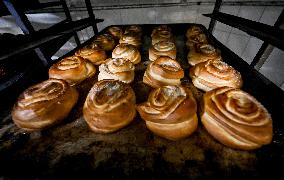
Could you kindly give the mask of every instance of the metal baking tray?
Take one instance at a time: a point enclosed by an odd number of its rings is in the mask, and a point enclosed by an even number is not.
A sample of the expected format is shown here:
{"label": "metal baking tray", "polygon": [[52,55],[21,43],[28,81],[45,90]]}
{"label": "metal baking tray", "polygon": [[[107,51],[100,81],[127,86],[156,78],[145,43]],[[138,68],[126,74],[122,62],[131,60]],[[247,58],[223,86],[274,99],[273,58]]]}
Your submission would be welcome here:
{"label": "metal baking tray", "polygon": [[[283,123],[284,101],[284,95],[283,91],[250,66],[212,36],[204,26],[200,25],[208,36],[212,44],[221,50],[224,61],[231,65],[241,73],[245,84],[242,89],[248,92],[258,99],[268,110],[272,114],[274,134],[272,143],[253,151],[243,151],[231,149],[219,143],[210,136],[199,121],[198,130],[188,138],[178,141],[170,141],[154,135],[147,129],[144,122],[138,114],[131,124],[115,133],[107,134],[95,134],[89,129],[82,116],[82,107],[89,90],[97,80],[97,72],[95,78],[89,78],[76,87],[80,94],[79,100],[66,120],[57,126],[40,132],[26,133],[18,128],[13,124],[9,110],[1,112],[0,129],[0,178],[14,179],[25,178],[33,179],[68,178],[92,179],[99,177],[110,179],[175,179],[217,179],[262,178],[274,178],[283,179],[284,147],[284,127]],[[143,83],[142,79],[148,59],[148,52],[151,42],[150,33],[156,25],[141,25],[143,29],[143,44],[140,50],[143,62],[137,65],[135,73],[135,81],[131,84],[136,94],[138,104],[146,100],[151,89]],[[182,81],[183,85],[191,88],[198,102],[203,94],[193,86],[189,77],[189,66],[186,59],[188,51],[185,46],[185,34],[188,27],[195,24],[169,24],[173,31],[177,46],[177,59],[185,70],[185,77]],[[65,55],[66,56],[74,54],[74,52],[92,41],[94,37]],[[99,33],[104,33],[106,28]],[[120,27],[126,28],[126,24]]]}

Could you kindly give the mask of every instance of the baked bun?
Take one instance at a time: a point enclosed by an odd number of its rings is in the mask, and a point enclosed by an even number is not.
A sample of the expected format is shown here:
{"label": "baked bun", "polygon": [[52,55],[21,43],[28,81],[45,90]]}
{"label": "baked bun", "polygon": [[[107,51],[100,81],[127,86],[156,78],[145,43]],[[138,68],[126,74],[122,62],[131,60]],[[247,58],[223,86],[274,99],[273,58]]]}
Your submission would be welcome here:
{"label": "baked bun", "polygon": [[207,36],[204,34],[197,34],[197,35],[190,37],[192,38],[187,39],[186,43],[186,47],[191,50],[196,44],[208,44]]}
{"label": "baked bun", "polygon": [[63,80],[55,79],[50,79],[30,87],[23,92],[19,97],[13,108],[12,113],[12,118],[14,122],[18,127],[28,131],[33,131],[45,129],[58,123],[65,119],[68,115],[73,107],[76,103],[78,99],[78,93],[76,89]]}
{"label": "baked bun", "polygon": [[156,134],[162,137],[172,140],[176,140],[184,138],[190,135],[197,129],[198,121],[196,112],[197,110],[197,106],[194,98],[191,92],[188,88],[180,86],[164,86],[153,90],[148,97],[148,101],[138,105],[137,109],[142,119],[145,120],[147,128]]}
{"label": "baked bun", "polygon": [[93,63],[93,64],[98,65],[102,64],[107,58],[106,52],[96,44],[90,44],[92,45],[88,45],[78,50],[75,54],[76,55],[88,60]]}
{"label": "baked bun", "polygon": [[113,50],[116,44],[114,39],[112,35],[108,34],[102,34],[98,36],[97,36],[95,40],[94,39],[93,44],[96,44],[104,50],[107,51],[109,51]]}
{"label": "baked bun", "polygon": [[49,70],[49,78],[62,79],[66,81],[71,85],[75,85],[88,78],[94,75],[96,71],[96,70],[93,64],[87,60],[83,59],[82,57],[76,56],[71,56],[63,59],[57,63],[52,65]]}
{"label": "baked bun", "polygon": [[119,41],[120,44],[129,44],[133,45],[137,48],[141,48],[140,47],[142,43],[141,42],[141,37],[135,33],[133,32],[128,32],[130,33],[123,34],[120,40]]}
{"label": "baked bun", "polygon": [[128,44],[120,44],[116,46],[112,53],[112,58],[124,58],[129,60],[134,64],[138,64],[141,60],[141,56],[139,51],[134,45]]}
{"label": "baked bun", "polygon": [[190,39],[195,36],[201,34],[203,34],[203,31],[201,27],[199,26],[192,26],[189,28],[188,29],[186,33],[187,40],[188,39]]}
{"label": "baked bun", "polygon": [[108,33],[114,37],[114,39],[119,40],[121,37],[123,33],[123,32],[122,28],[121,28],[117,26],[111,26],[113,27],[109,27],[107,31]]}
{"label": "baked bun", "polygon": [[208,61],[209,60],[221,60],[221,55],[219,51],[211,45],[209,44],[197,44],[199,45],[195,45],[195,48],[190,50],[187,57],[188,61],[189,64],[193,66],[199,63]]}
{"label": "baked bun", "polygon": [[126,28],[124,34],[132,33],[140,37],[142,36],[142,30],[141,26],[135,25],[131,25],[127,27]]}
{"label": "baked bun", "polygon": [[91,129],[93,131],[97,133],[110,133],[118,130],[124,127],[130,123],[134,118],[136,114],[135,106],[136,100],[134,92],[132,88],[128,85],[124,83],[118,81],[112,80],[102,80],[104,81],[99,81],[93,86],[88,95],[84,104],[83,110],[83,114],[84,118]]}
{"label": "baked bun", "polygon": [[162,31],[156,31],[156,33],[154,34],[152,34],[152,45],[153,45],[159,42],[164,41],[169,41],[174,43],[174,39],[172,33],[170,31],[162,30],[164,31],[160,30]]}
{"label": "baked bun", "polygon": [[135,67],[133,63],[132,64],[129,60],[122,58],[110,58],[108,59],[107,59],[106,63],[100,65],[99,67],[99,71],[98,80],[110,79],[117,80],[121,81],[125,83],[131,83],[134,79],[134,71]]}
{"label": "baked bun", "polygon": [[232,148],[244,150],[250,150],[258,148],[262,146],[270,143],[272,139],[272,120],[270,115],[264,107],[253,97],[247,93],[241,90],[228,87],[223,87],[212,90],[206,93],[203,98],[204,102],[203,112],[201,115],[201,120],[204,126],[209,133],[220,142],[225,145]]}
{"label": "baked bun", "polygon": [[168,57],[160,57],[148,65],[143,78],[143,82],[154,88],[156,88],[167,85],[180,85],[180,79],[184,77],[184,72],[179,63],[176,61]]}
{"label": "baked bun", "polygon": [[157,33],[161,31],[166,31],[171,32],[171,28],[166,25],[162,25],[155,27],[152,32],[151,34],[151,38],[152,37]]}
{"label": "baked bun", "polygon": [[172,59],[176,59],[176,47],[174,43],[172,42],[166,41],[162,41],[160,42],[155,44],[150,48],[149,49],[149,59],[150,61],[154,61],[158,58],[162,56],[166,56],[172,58]]}
{"label": "baked bun", "polygon": [[191,49],[196,44],[208,44],[207,36],[204,33],[201,27],[199,26],[192,26],[187,30],[186,35],[187,39],[186,44],[187,48]]}
{"label": "baked bun", "polygon": [[218,60],[208,60],[210,61],[200,63],[196,65],[190,69],[190,76],[195,87],[196,87],[203,90],[204,91],[209,91],[216,88],[225,86],[230,87],[237,88],[241,88],[242,84],[242,81],[241,74],[232,67],[225,63],[225,62]]}

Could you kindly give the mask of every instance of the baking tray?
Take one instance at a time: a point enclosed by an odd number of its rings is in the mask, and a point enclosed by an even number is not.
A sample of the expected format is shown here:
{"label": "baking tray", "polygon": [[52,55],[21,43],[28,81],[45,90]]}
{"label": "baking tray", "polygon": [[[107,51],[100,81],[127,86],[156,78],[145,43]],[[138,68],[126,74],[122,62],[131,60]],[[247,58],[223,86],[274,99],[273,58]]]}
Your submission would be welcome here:
{"label": "baking tray", "polygon": [[[105,178],[110,179],[175,179],[229,179],[250,178],[257,179],[277,177],[283,180],[284,146],[284,130],[283,126],[284,94],[281,89],[272,83],[217,40],[201,25],[213,45],[221,50],[224,61],[231,65],[241,73],[245,84],[242,89],[248,92],[258,99],[268,110],[272,114],[274,134],[272,143],[253,151],[243,151],[231,149],[219,143],[208,134],[199,121],[198,130],[188,138],[178,141],[170,141],[152,134],[146,127],[144,122],[138,114],[131,124],[117,132],[109,134],[96,134],[90,131],[82,116],[82,107],[89,90],[97,80],[98,71],[95,78],[89,78],[76,87],[80,94],[79,100],[66,120],[57,126],[40,132],[26,133],[15,126],[11,119],[10,110],[1,112],[0,145],[0,178],[15,179],[23,178],[36,179],[64,178],[81,179]],[[142,57],[142,62],[136,66],[135,79],[131,85],[136,94],[138,104],[146,100],[151,89],[143,83],[142,79],[148,59],[148,52],[151,42],[150,34],[154,27],[159,25],[141,25],[143,29],[143,45],[140,50]],[[195,24],[169,24],[176,38],[177,52],[177,59],[185,70],[185,77],[181,83],[190,88],[198,101],[204,94],[193,86],[189,77],[189,66],[186,59],[188,51],[185,46],[185,34],[188,27]],[[65,55],[72,55],[75,51],[89,43],[94,39],[94,37]],[[104,33],[106,28],[99,33]],[[125,28],[125,24],[120,27]]]}

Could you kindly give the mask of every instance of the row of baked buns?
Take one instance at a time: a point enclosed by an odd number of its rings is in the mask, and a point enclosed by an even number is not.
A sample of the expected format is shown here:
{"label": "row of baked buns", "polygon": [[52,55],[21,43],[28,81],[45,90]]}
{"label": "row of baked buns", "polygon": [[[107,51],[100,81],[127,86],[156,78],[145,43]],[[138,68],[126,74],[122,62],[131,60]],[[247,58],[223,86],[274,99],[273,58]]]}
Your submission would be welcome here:
{"label": "row of baked buns", "polygon": [[[119,35],[119,43],[112,52],[112,58],[107,59],[104,64],[99,65],[99,71],[98,80],[111,79],[118,80],[125,83],[129,83],[133,82],[135,73],[134,74],[135,65],[141,62],[141,55],[139,50],[142,43],[142,28],[139,26],[132,25],[127,27],[123,33],[115,33]],[[116,26],[108,28],[108,31],[113,33],[118,32],[123,32],[121,28]]]}
{"label": "row of baked buns", "polygon": [[153,62],[149,63],[143,77],[143,82],[151,87],[156,88],[166,85],[180,85],[181,81],[179,80],[184,77],[184,72],[180,65],[176,60],[177,52],[173,34],[172,33],[171,28],[165,25],[161,25],[153,29],[151,36],[152,45],[149,49],[149,60]]}
{"label": "row of baked buns", "polygon": [[143,77],[143,82],[148,85],[154,88],[150,93],[147,101],[137,105],[137,109],[141,117],[145,122],[148,129],[154,133],[169,140],[177,140],[190,136],[197,128],[198,123],[197,114],[197,104],[191,92],[188,88],[181,86],[181,80],[184,76],[184,71],[176,59],[177,52],[173,34],[168,26],[163,25],[154,28],[151,35],[152,39],[152,45],[149,49],[149,60],[152,61],[147,67]]}
{"label": "row of baked buns", "polygon": [[194,85],[198,88],[204,91],[208,91],[216,88],[226,86],[236,88],[241,88],[242,82],[241,74],[232,67],[226,63],[222,61],[221,52],[208,42],[207,36],[206,36],[201,27],[197,26],[191,26],[186,33],[187,40],[186,44],[189,50],[188,57],[187,55],[188,63],[193,66],[190,70],[190,76]]}
{"label": "row of baked buns", "polygon": [[189,64],[194,66],[190,68],[190,76],[195,87],[206,92],[203,97],[203,102],[201,102],[201,111],[200,113],[201,121],[207,131],[216,139],[223,144],[233,148],[247,150],[258,148],[271,142],[272,138],[272,120],[270,115],[266,109],[253,97],[240,89],[243,83],[241,74],[232,67],[223,61],[221,57],[221,52],[211,45],[201,27],[197,26],[193,26],[188,29],[186,35],[187,39],[186,46],[189,48],[188,59]]}
{"label": "row of baked buns", "polygon": [[[12,111],[12,118],[17,126],[29,131],[45,129],[61,121],[66,118],[77,101],[79,94],[75,87],[78,84],[88,78],[92,78],[96,72],[96,65],[100,65],[99,68],[100,71],[98,76],[99,80],[106,79],[113,79],[128,83],[134,80],[134,64],[141,62],[141,56],[139,50],[133,45],[129,44],[121,38],[126,37],[129,33],[138,40],[139,38],[138,44],[141,44],[142,29],[138,26],[128,26],[123,33],[122,28],[113,26],[108,29],[107,33],[96,36],[93,42],[80,49],[72,56],[67,57],[52,65],[49,70],[49,79],[33,86],[25,90],[19,97]],[[107,54],[112,51],[112,58],[108,58]],[[121,43],[116,46],[120,41]]]}

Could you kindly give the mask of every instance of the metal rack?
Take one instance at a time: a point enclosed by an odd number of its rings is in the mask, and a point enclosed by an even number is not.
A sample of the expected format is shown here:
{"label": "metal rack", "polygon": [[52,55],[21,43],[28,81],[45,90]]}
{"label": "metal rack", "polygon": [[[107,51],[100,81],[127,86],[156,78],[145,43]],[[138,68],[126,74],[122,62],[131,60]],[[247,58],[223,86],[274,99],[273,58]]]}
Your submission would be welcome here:
{"label": "metal rack", "polygon": [[[28,19],[24,12],[17,4],[15,0],[3,0],[3,2],[7,8],[8,10],[15,19],[18,26],[20,27],[24,34],[29,35],[38,36],[35,30]],[[61,29],[59,27],[64,27],[65,24],[69,24],[73,22],[72,19],[70,12],[68,8],[65,0],[60,0],[57,2],[51,2],[38,4],[34,7],[31,9],[36,9],[48,7],[58,6],[62,6],[63,9],[66,17],[66,19],[56,25],[54,25],[57,29]],[[47,66],[51,63],[50,59],[51,57],[63,44],[64,43],[70,39],[69,35],[64,42],[61,38],[60,41],[60,45],[52,52],[54,53],[46,53],[40,48],[36,48],[34,49],[39,58],[45,66]],[[89,17],[89,22],[95,22],[92,25],[95,34],[98,32],[96,24],[98,21],[95,20],[95,16],[91,8],[91,4],[90,0],[85,0],[85,3],[88,11]],[[75,39],[75,42],[79,45],[80,45],[80,41],[76,32],[76,30],[75,29],[72,33]],[[54,27],[52,27],[43,32],[48,33],[49,31],[53,31]],[[19,53],[20,53],[26,50],[21,49]],[[27,46],[32,49],[33,49],[33,46]],[[53,38],[49,40],[54,40],[58,38]],[[43,44],[46,41],[42,41]],[[82,27],[81,29],[77,29],[79,30],[83,29]],[[4,57],[8,58],[9,56]],[[64,34],[67,35],[67,33]],[[53,43],[56,44],[58,43]],[[23,48],[26,49],[28,48]]]}
{"label": "metal rack", "polygon": [[[81,20],[73,21],[65,0],[61,0],[57,2],[53,2],[41,4],[32,7],[30,8],[34,10],[38,8],[50,7],[55,6],[62,6],[63,9],[66,16],[66,19],[56,24],[49,28],[37,31],[35,30],[25,14],[24,11],[29,9],[22,8],[18,5],[16,1],[12,0],[3,0],[3,2],[12,16],[13,16],[16,21],[16,23],[21,29],[25,35],[20,39],[22,39],[20,43],[16,43],[13,47],[3,49],[2,53],[0,53],[0,64],[10,63],[15,60],[18,56],[24,55],[33,51],[36,55],[36,59],[40,60],[41,64],[47,69],[52,63],[54,63],[51,59],[52,55],[59,49],[60,49],[73,35],[78,46],[80,45],[80,41],[76,32],[91,26],[93,27],[94,34],[98,34],[97,23],[104,21],[101,19],[96,19],[93,13],[90,0],[84,0],[88,11],[89,17]],[[26,73],[30,71],[31,67],[14,73],[16,74],[6,81],[0,84],[0,92],[10,87],[14,84],[18,82]]]}

